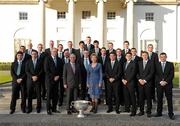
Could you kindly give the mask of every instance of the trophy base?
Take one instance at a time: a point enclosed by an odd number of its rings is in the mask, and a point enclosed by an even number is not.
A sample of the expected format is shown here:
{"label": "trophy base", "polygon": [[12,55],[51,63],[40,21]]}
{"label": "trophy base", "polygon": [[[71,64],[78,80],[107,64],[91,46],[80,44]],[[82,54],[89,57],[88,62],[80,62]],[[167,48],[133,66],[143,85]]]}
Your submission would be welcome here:
{"label": "trophy base", "polygon": [[78,118],[82,118],[86,117],[84,114],[83,110],[79,110],[79,114],[77,116]]}

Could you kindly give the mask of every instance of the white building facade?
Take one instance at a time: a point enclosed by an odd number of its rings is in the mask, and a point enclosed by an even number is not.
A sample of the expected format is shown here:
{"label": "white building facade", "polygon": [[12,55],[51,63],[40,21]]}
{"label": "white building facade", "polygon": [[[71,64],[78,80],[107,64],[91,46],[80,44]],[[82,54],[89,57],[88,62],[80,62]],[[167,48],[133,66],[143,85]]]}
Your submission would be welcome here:
{"label": "white building facade", "polygon": [[74,48],[78,48],[78,44],[80,40],[84,40],[87,36],[91,36],[92,40],[99,40],[100,44],[100,47],[104,46],[106,47],[108,42],[114,42],[114,48],[123,48],[123,41],[128,40],[130,43],[130,47],[136,47],[139,54],[141,50],[146,50],[147,44],[152,43],[155,47],[155,51],[159,52],[166,52],[168,55],[168,60],[175,62],[180,62],[180,1],[172,0],[96,0],[5,0],[0,0],[0,62],[9,62],[13,61],[15,52],[16,52],[20,45],[26,45],[30,40],[33,44],[33,48],[36,49],[38,43],[43,43],[47,48],[49,40],[54,40],[56,47],[58,43],[62,43],[66,49],[68,39],[74,42]]}

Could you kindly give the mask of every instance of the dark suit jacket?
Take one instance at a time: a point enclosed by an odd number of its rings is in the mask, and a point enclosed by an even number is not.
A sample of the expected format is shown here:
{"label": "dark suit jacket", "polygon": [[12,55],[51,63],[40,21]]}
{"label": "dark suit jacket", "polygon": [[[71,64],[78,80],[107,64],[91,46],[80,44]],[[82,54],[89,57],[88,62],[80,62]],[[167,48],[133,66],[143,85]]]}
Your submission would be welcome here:
{"label": "dark suit jacket", "polygon": [[158,62],[156,65],[156,74],[155,72],[156,78],[156,86],[160,86],[160,81],[164,80],[165,81],[169,84],[166,85],[172,88],[173,86],[174,71],[174,67],[173,63],[167,61],[165,67],[164,72],[163,72],[161,64],[161,62]]}
{"label": "dark suit jacket", "polygon": [[70,63],[66,63],[68,64],[64,64],[63,75],[63,80],[64,84],[67,84],[68,88],[78,88],[81,83],[81,72],[79,64],[76,63],[75,66],[75,74],[74,74]]}
{"label": "dark suit jacket", "polygon": [[18,66],[18,61],[17,60],[13,62],[11,66],[11,73],[12,79],[12,83],[15,84],[17,83],[17,79],[21,79],[20,78],[22,79],[22,84],[25,84],[26,83],[26,79],[25,66],[25,62],[22,62],[20,75],[18,75],[16,74]]}
{"label": "dark suit jacket", "polygon": [[90,50],[88,50],[87,44],[85,44],[84,49],[90,51],[90,52],[94,49],[94,45],[92,44],[90,44]]}
{"label": "dark suit jacket", "polygon": [[[101,56],[101,49],[99,47],[99,51],[97,56],[99,56],[97,57]],[[90,54],[95,53],[95,48],[93,48],[90,53]]]}
{"label": "dark suit jacket", "polygon": [[[118,62],[121,64],[122,68],[125,62],[126,62],[126,58],[122,55],[120,60]],[[118,60],[118,59],[117,58],[117,60]]]}
{"label": "dark suit jacket", "polygon": [[[72,48],[72,53],[75,54],[76,54],[76,49]],[[63,50],[65,51],[69,51],[68,47],[67,49]]]}
{"label": "dark suit jacket", "polygon": [[[62,52],[62,58],[61,59],[65,58],[64,57],[64,52]],[[59,58],[60,58],[60,57],[59,56]]]}
{"label": "dark suit jacket", "polygon": [[[106,54],[109,58],[109,55],[110,51],[108,50],[106,50]],[[114,48],[112,52],[115,53],[116,53],[116,50]]]}
{"label": "dark suit jacket", "polygon": [[[126,55],[125,50],[124,48],[122,51],[122,55],[125,56]],[[132,50],[128,49],[128,53],[129,52]]]}
{"label": "dark suit jacket", "polygon": [[105,68],[106,64],[109,60],[109,57],[108,59],[107,54],[105,60],[104,65],[103,63],[102,56],[100,56],[98,57],[98,61],[102,66],[102,72],[105,73]]}
{"label": "dark suit jacket", "polygon": [[148,60],[147,64],[146,65],[145,70],[143,67],[143,61],[144,60],[138,62],[138,67],[139,71],[138,69],[137,79],[140,80],[138,79],[142,79],[148,82],[146,83],[148,84],[152,84],[149,82],[152,82],[152,78],[154,73],[154,68],[152,62],[153,61]]}
{"label": "dark suit jacket", "polygon": [[154,65],[159,62],[158,55],[157,53],[153,52],[152,53],[150,61],[151,59],[152,61],[154,64]]}
{"label": "dark suit jacket", "polygon": [[[25,52],[26,53],[28,54],[28,49],[26,49]],[[33,52],[35,49],[32,49]],[[29,55],[31,55],[30,53]]]}
{"label": "dark suit jacket", "polygon": [[37,76],[38,78],[38,79],[35,83],[37,82],[38,84],[40,82],[40,78],[42,73],[42,65],[40,60],[38,58],[35,69],[34,68],[33,62],[31,58],[30,61],[29,59],[26,63],[26,66],[25,70],[27,77],[27,85],[31,85],[35,82],[32,81],[32,76]]}
{"label": "dark suit jacket", "polygon": [[83,57],[83,53],[81,58],[80,49],[77,49],[76,52],[76,62],[78,62],[78,64]]}
{"label": "dark suit jacket", "polygon": [[128,64],[127,69],[125,69],[126,65],[126,63],[124,63],[123,68],[123,79],[127,80],[128,82],[128,84],[133,84],[131,85],[135,84],[136,76],[137,72],[136,68],[136,64],[132,61],[130,61],[129,66]]}
{"label": "dark suit jacket", "polygon": [[109,82],[110,84],[109,79],[110,78],[114,78],[115,79],[113,83],[115,83],[119,84],[119,82],[121,79],[122,73],[122,69],[120,65],[116,59],[113,67],[113,70],[111,66],[111,61],[107,62],[105,71],[105,75],[108,83]]}
{"label": "dark suit jacket", "polygon": [[[87,73],[86,69],[84,65],[84,58],[81,58],[79,62],[81,73],[81,78],[82,84],[86,84],[87,77]],[[89,58],[89,63],[91,63],[90,59]]]}
{"label": "dark suit jacket", "polygon": [[61,59],[57,57],[56,56],[57,60],[57,65],[56,67],[52,57],[51,56],[47,56],[44,63],[44,69],[46,76],[47,81],[48,79],[48,83],[50,83],[54,82],[54,77],[56,76],[60,76],[60,79],[62,77],[63,69],[63,64]]}
{"label": "dark suit jacket", "polygon": [[49,48],[45,49],[45,51],[46,55],[50,55],[51,53],[50,48]]}

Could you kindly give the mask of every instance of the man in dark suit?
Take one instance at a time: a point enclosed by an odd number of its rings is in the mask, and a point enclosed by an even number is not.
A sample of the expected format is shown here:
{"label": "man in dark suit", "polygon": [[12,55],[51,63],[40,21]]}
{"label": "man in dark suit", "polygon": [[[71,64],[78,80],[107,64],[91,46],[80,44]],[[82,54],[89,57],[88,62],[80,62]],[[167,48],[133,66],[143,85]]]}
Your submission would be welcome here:
{"label": "man in dark suit", "polygon": [[[64,97],[64,88],[63,81],[63,77],[62,77],[58,80],[60,80],[59,87],[59,92],[58,90],[59,95],[58,104],[59,108],[62,106]],[[63,45],[62,44],[58,44],[58,48],[57,46],[58,52],[58,57],[62,60],[62,64],[64,65],[64,58]],[[68,50],[67,52],[69,53]],[[63,66],[61,67],[63,68]]]}
{"label": "man in dark suit", "polygon": [[113,49],[113,44],[114,43],[110,42],[108,44],[108,51],[107,49],[106,54],[108,57],[111,52],[115,53],[116,52],[114,48]]}
{"label": "man in dark suit", "polygon": [[49,48],[45,49],[46,56],[47,55],[51,55],[51,51],[54,47],[54,42],[55,41],[51,40],[49,42]]}
{"label": "man in dark suit", "polygon": [[136,66],[135,63],[130,59],[132,59],[132,55],[130,52],[126,53],[126,60],[127,60],[123,67],[123,72],[124,70],[122,80],[124,86],[123,90],[125,102],[125,111],[128,112],[130,111],[130,105],[132,104],[131,112],[130,116],[135,116],[136,114],[136,103],[135,88],[136,72],[137,74],[136,70]]}
{"label": "man in dark suit", "polygon": [[26,47],[24,46],[20,46],[20,50],[18,51],[21,51],[23,54],[23,56],[22,60],[25,64],[27,60],[31,59],[31,55],[27,54],[26,51]]}
{"label": "man in dark suit", "polygon": [[25,90],[26,92],[25,87],[26,81],[25,66],[25,62],[22,61],[23,55],[24,54],[20,51],[18,52],[17,53],[15,57],[16,58],[15,60],[12,64],[11,68],[12,84],[12,96],[10,106],[10,114],[13,114],[15,112],[16,106],[16,102],[19,97],[19,91],[21,91],[21,109],[24,114],[26,111],[26,101]]}
{"label": "man in dark suit", "polygon": [[131,51],[129,47],[129,41],[124,41],[123,44],[124,49],[122,51],[122,55],[125,56],[127,52],[130,52]]}
{"label": "man in dark suit", "polygon": [[86,87],[87,83],[86,84],[87,80],[87,69],[89,65],[91,62],[89,58],[89,51],[86,50],[82,53],[84,53],[83,56],[84,54],[83,58],[81,58],[79,62],[81,70],[81,84],[80,95],[81,99],[85,100],[85,99],[87,95],[87,89],[86,91],[87,85]]}
{"label": "man in dark suit", "polygon": [[[122,51],[119,47],[117,50],[116,48],[116,52],[117,58],[116,58],[121,67],[122,69],[123,67],[123,66],[126,61],[125,57],[122,55]],[[121,80],[119,81],[120,85],[119,87],[120,87],[119,91],[120,105],[124,106],[122,105],[124,105],[124,101],[123,88],[123,84]]]}
{"label": "man in dark suit", "polygon": [[71,62],[69,61],[69,57],[70,55],[68,50],[67,50],[65,51],[64,52],[64,58],[62,60],[64,65],[65,64]]}
{"label": "man in dark suit", "polygon": [[113,107],[112,102],[113,94],[115,97],[115,105],[116,105],[115,109],[117,114],[119,114],[120,113],[119,108],[120,103],[119,92],[120,85],[119,82],[121,78],[122,74],[122,68],[116,59],[116,54],[112,52],[110,54],[110,63],[109,61],[106,65],[105,73],[107,81],[107,92],[108,108],[107,113],[109,113],[113,111]]}
{"label": "man in dark suit", "polygon": [[148,53],[146,52],[142,52],[142,59],[144,60],[139,61],[138,64],[138,70],[139,68],[137,76],[138,82],[139,98],[140,112],[137,114],[140,116],[144,115],[144,110],[145,98],[147,101],[147,117],[151,117],[152,102],[151,95],[151,91],[152,79],[154,72],[154,68],[152,63],[149,59],[148,61]]}
{"label": "man in dark suit", "polygon": [[[50,115],[53,113],[51,112],[59,113],[58,109],[57,111],[58,94],[59,81],[62,76],[63,68],[62,69],[63,64],[62,66],[62,61],[57,55],[57,49],[55,48],[54,47],[51,51],[51,56],[49,56],[45,59],[44,68],[46,76],[47,86],[47,114]],[[52,100],[52,104],[51,106],[51,102]]]}
{"label": "man in dark suit", "polygon": [[101,56],[101,49],[99,47],[99,41],[95,40],[94,39],[93,46],[94,44],[94,49],[91,50],[90,54],[95,53],[98,57]]}
{"label": "man in dark suit", "polygon": [[105,74],[105,68],[106,64],[109,60],[109,58],[106,54],[106,49],[107,48],[103,47],[101,49],[101,56],[98,57],[98,61],[102,66],[103,77],[105,90],[105,99],[104,103],[107,104],[107,80]]}
{"label": "man in dark suit", "polygon": [[57,46],[58,52],[58,56],[61,60],[62,59],[64,58],[63,45],[62,44],[58,44],[58,48]]}
{"label": "man in dark suit", "polygon": [[39,43],[37,47],[38,55],[38,60],[39,60],[42,67],[41,71],[42,69],[42,74],[41,74],[39,79],[41,87],[41,96],[43,100],[46,100],[46,93],[47,87],[45,83],[45,74],[43,66],[44,64],[45,59],[47,55],[46,54],[43,50],[43,44]]}
{"label": "man in dark suit", "polygon": [[73,54],[71,53],[76,54],[76,50],[73,48],[73,44],[72,41],[68,41],[68,48],[63,51],[68,51],[70,55],[71,54]]}
{"label": "man in dark suit", "polygon": [[75,100],[77,100],[78,94],[78,90],[81,83],[81,73],[80,66],[75,62],[76,58],[76,55],[75,54],[71,54],[70,57],[70,63],[65,64],[64,67],[63,74],[64,88],[66,89],[67,93],[67,114],[72,114],[72,112],[76,112],[71,106],[71,102]]}
{"label": "man in dark suit", "polygon": [[84,46],[84,41],[80,41],[79,44],[79,49],[76,50],[76,62],[81,62],[79,61],[83,58]]}
{"label": "man in dark suit", "polygon": [[33,46],[31,42],[30,41],[27,45],[27,48],[25,52],[26,53],[30,55],[31,55],[31,52],[35,49],[32,49]]}
{"label": "man in dark suit", "polygon": [[159,61],[156,65],[156,74],[155,72],[156,78],[157,95],[157,112],[156,117],[158,117],[162,116],[163,102],[163,95],[165,92],[166,99],[167,97],[168,112],[169,118],[173,120],[175,119],[173,111],[172,93],[173,84],[174,72],[174,67],[173,63],[166,61],[167,57],[166,53],[161,53],[160,56],[160,63]]}
{"label": "man in dark suit", "polygon": [[27,77],[27,91],[28,105],[28,109],[27,113],[31,113],[32,111],[32,105],[33,93],[36,93],[37,99],[37,108],[36,106],[37,113],[40,113],[41,107],[41,86],[40,79],[42,72],[42,65],[40,59],[38,59],[38,52],[36,50],[32,50],[31,54],[32,58],[31,59],[27,61],[25,70]]}
{"label": "man in dark suit", "polygon": [[91,37],[89,36],[87,36],[85,42],[86,43],[84,47],[86,51],[87,50],[90,52],[92,52],[93,48],[94,50],[94,46],[95,45],[91,44]]}
{"label": "man in dark suit", "polygon": [[[155,67],[158,62],[159,62],[158,55],[157,53],[153,52],[153,48],[154,48],[152,44],[148,44],[147,50],[149,57],[148,55],[149,60],[151,60],[154,66],[155,69],[156,67]],[[152,88],[151,90],[152,92],[151,91],[152,99],[155,103],[156,102],[155,91],[155,76],[154,74],[152,84]],[[156,69],[155,70],[156,73]]]}
{"label": "man in dark suit", "polygon": [[[138,62],[142,60],[142,58],[138,56],[137,57],[137,52],[136,48],[131,48],[130,52],[132,53],[132,62],[133,60],[136,65],[137,70],[139,70],[138,67]],[[136,96],[137,100],[136,98],[137,102],[137,106],[139,106],[139,94],[138,85],[138,81],[137,77],[135,81],[136,91]]]}

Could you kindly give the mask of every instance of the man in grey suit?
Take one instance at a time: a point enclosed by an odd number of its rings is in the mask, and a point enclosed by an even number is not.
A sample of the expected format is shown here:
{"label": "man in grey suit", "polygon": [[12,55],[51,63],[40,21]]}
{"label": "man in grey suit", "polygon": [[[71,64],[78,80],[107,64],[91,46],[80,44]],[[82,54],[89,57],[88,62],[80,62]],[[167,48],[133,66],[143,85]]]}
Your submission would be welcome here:
{"label": "man in grey suit", "polygon": [[70,106],[72,101],[75,100],[77,100],[78,92],[79,87],[81,83],[81,74],[80,67],[79,65],[75,63],[76,57],[76,55],[75,54],[71,54],[70,57],[70,62],[64,65],[63,75],[64,87],[66,89],[67,93],[67,114],[72,114],[72,112],[75,112],[73,108]]}

